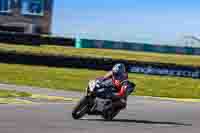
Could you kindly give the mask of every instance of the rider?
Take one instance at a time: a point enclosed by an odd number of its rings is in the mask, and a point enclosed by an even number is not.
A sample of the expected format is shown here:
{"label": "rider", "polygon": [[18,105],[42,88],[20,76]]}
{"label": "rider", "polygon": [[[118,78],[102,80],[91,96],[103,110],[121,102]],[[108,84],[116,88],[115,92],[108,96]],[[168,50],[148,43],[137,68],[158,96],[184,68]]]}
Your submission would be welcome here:
{"label": "rider", "polygon": [[113,105],[114,107],[122,109],[126,107],[126,105],[127,97],[134,91],[135,85],[135,84],[128,81],[128,74],[126,70],[125,65],[121,63],[117,63],[119,64],[114,65],[111,71],[110,71],[103,76],[103,77],[97,79],[101,82],[101,81],[105,81],[110,79],[113,85],[117,92],[117,93],[112,92],[112,98],[118,100],[114,100]]}

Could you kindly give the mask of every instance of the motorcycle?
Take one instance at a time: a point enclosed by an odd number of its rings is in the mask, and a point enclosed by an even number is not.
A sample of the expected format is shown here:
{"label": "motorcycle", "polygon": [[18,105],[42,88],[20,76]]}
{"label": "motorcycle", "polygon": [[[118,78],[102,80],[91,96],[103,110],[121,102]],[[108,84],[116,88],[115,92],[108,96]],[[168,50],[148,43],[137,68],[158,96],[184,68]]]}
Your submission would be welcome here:
{"label": "motorcycle", "polygon": [[85,115],[98,115],[102,116],[104,120],[111,120],[122,110],[120,109],[113,109],[112,106],[113,100],[111,97],[110,93],[111,93],[116,90],[115,89],[111,87],[110,88],[106,87],[96,80],[90,80],[88,86],[86,89],[86,95],[83,97],[81,99],[78,103],[74,108],[72,112],[72,117],[75,119],[79,119],[83,117]]}

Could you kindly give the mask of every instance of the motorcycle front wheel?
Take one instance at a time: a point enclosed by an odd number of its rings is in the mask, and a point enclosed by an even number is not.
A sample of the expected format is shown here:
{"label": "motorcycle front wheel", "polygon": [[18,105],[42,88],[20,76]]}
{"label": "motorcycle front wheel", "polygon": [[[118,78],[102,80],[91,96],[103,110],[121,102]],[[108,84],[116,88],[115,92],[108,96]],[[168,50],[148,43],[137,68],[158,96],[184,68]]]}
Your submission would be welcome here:
{"label": "motorcycle front wheel", "polygon": [[79,119],[85,115],[88,111],[88,97],[86,96],[82,98],[79,102],[74,108],[72,112],[72,117],[75,119]]}

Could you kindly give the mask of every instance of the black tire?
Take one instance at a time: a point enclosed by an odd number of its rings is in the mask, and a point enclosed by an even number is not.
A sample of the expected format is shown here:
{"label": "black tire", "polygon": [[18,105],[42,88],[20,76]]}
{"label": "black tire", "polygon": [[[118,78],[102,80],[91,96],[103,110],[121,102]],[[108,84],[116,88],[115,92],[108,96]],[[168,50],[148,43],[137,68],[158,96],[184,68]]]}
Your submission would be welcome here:
{"label": "black tire", "polygon": [[75,119],[79,119],[85,115],[88,111],[88,97],[84,96],[86,97],[83,97],[75,107],[72,112],[72,117]]}
{"label": "black tire", "polygon": [[120,111],[121,110],[119,110],[112,112],[110,111],[106,112],[103,116],[104,120],[108,121],[112,121],[114,118],[115,117],[117,116]]}
{"label": "black tire", "polygon": [[115,111],[112,115],[112,119],[114,119],[120,112],[120,110]]}

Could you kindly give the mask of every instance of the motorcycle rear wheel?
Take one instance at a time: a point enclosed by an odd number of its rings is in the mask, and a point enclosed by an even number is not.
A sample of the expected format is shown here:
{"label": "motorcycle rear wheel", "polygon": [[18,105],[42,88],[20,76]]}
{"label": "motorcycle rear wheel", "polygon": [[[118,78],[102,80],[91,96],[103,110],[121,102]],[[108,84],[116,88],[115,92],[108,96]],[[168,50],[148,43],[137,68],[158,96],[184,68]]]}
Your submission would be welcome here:
{"label": "motorcycle rear wheel", "polygon": [[103,116],[104,120],[109,121],[111,121],[119,114],[120,110],[116,110],[118,111],[112,111],[114,112],[110,111],[106,112]]}

